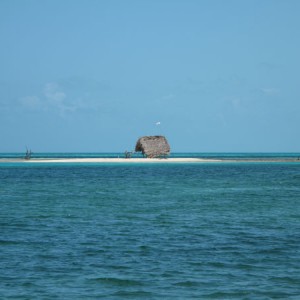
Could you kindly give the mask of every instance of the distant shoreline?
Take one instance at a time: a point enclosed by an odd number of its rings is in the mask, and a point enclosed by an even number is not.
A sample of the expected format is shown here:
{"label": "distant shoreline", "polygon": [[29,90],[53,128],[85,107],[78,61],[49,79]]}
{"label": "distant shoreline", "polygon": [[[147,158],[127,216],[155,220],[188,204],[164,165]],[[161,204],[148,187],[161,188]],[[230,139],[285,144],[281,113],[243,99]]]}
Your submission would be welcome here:
{"label": "distant shoreline", "polygon": [[150,163],[157,162],[161,163],[184,162],[221,162],[222,160],[213,159],[191,158],[126,158],[69,158],[33,158],[29,160],[21,159],[6,158],[4,159],[0,159],[0,163],[3,162],[14,163],[12,162],[23,163]]}
{"label": "distant shoreline", "polygon": [[254,158],[250,159],[221,159],[199,158],[185,158],[180,158],[119,158],[33,158],[29,160],[22,159],[18,158],[1,158],[0,163],[22,163],[26,164],[35,163],[234,163],[249,162],[247,163],[256,162],[296,162],[300,163],[299,158],[289,158],[275,159],[271,158],[257,159]]}

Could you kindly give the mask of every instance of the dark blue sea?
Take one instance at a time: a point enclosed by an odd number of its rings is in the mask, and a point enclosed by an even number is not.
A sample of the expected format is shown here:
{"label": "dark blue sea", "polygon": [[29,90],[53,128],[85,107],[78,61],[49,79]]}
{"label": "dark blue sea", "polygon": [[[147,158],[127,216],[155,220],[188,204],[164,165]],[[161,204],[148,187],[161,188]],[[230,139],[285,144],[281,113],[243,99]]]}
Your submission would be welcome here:
{"label": "dark blue sea", "polygon": [[[278,162],[277,157],[296,157],[300,154],[266,154],[267,158],[273,157],[274,161],[251,162],[251,158],[263,158],[265,154],[221,154],[222,157],[244,158],[242,162],[145,164],[114,163],[66,164],[0,162],[0,299],[300,299],[300,162]],[[218,154],[202,154],[203,157],[218,157]],[[2,157],[15,157],[15,154],[2,154]],[[67,157],[84,157],[70,153]]]}

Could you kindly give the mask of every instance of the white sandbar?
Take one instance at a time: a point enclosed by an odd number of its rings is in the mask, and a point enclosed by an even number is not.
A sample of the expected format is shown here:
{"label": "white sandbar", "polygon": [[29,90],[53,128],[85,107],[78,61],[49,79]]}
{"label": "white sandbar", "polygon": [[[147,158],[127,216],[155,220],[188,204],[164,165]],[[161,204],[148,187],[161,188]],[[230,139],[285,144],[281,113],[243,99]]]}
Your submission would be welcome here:
{"label": "white sandbar", "polygon": [[201,158],[186,158],[182,157],[180,158],[127,158],[129,159],[121,158],[33,158],[29,160],[18,158],[0,158],[0,163],[55,163],[216,163],[220,162],[225,163],[255,163],[272,162],[276,163],[281,162],[293,162],[300,163],[300,159],[298,158],[268,159],[262,159],[230,160],[219,159]]}
{"label": "white sandbar", "polygon": [[128,159],[122,158],[66,158],[68,159],[62,158],[64,159],[33,159],[26,161],[24,159],[24,162],[29,163],[155,163],[175,163],[184,162],[182,163],[191,162],[220,162],[221,160],[208,159],[192,158],[168,158],[164,159],[154,158],[132,158]]}

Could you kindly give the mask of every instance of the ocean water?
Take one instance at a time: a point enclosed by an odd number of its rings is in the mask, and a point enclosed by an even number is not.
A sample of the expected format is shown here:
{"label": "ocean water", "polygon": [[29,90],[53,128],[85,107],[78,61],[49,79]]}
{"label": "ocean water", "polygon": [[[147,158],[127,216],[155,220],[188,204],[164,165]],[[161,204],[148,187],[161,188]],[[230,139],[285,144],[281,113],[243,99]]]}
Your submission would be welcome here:
{"label": "ocean water", "polygon": [[300,162],[228,162],[222,163],[125,164],[46,164],[0,163],[0,299],[300,299]]}

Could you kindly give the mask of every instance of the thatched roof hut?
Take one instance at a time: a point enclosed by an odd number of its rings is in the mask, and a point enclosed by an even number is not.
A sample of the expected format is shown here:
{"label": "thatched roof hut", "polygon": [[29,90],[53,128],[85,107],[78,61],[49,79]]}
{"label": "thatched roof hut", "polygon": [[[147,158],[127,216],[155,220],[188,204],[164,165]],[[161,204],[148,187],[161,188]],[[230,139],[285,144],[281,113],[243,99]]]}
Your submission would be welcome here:
{"label": "thatched roof hut", "polygon": [[145,155],[150,158],[165,156],[166,156],[170,154],[170,147],[167,140],[164,136],[145,136],[140,138],[139,139],[136,144],[135,151],[138,152],[142,152],[144,156]]}

